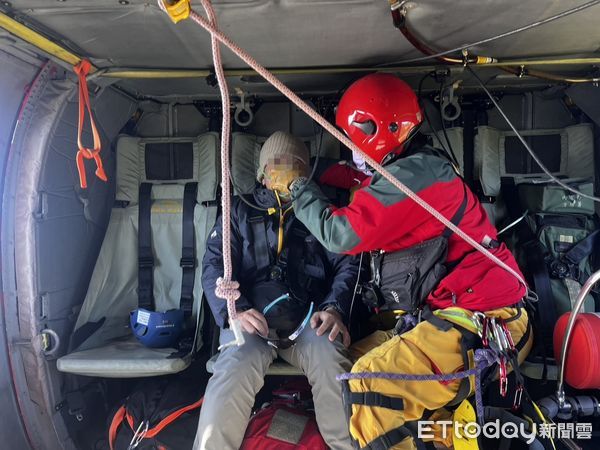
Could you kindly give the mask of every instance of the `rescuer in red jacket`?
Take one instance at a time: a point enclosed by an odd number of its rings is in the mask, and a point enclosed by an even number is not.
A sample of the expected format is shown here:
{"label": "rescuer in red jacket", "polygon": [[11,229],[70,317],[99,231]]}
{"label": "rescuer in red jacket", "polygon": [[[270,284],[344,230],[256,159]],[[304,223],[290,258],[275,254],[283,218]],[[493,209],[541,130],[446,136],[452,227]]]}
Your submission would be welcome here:
{"label": "rescuer in red jacket", "polygon": [[[354,366],[353,372],[377,371],[403,373],[452,373],[470,364],[462,355],[482,346],[480,338],[469,348],[464,347],[464,333],[478,334],[482,327],[465,331],[465,323],[479,323],[474,314],[491,318],[512,335],[522,361],[531,345],[527,314],[521,306],[527,290],[514,276],[474,249],[376,172],[356,191],[350,204],[342,208],[332,207],[316,185],[300,178],[290,184],[295,215],[329,251],[350,254],[377,251],[374,279],[380,298],[380,308],[406,312],[425,319],[410,331],[397,336],[363,356]],[[408,145],[422,121],[422,113],[416,96],[408,85],[391,74],[371,74],[360,79],[350,86],[341,99],[336,113],[336,123],[360,149],[382,165],[395,177],[501,260],[518,272],[516,261],[506,246],[497,241],[497,232],[476,197],[465,184],[449,160],[431,147],[414,148]],[[457,381],[445,384],[434,382],[406,382],[382,383],[376,380],[350,380],[349,385],[351,392],[376,391],[383,395],[403,399],[403,408],[374,408],[379,411],[372,414],[374,404],[353,403],[350,424],[351,434],[362,448],[392,430],[398,443],[411,434],[409,424],[420,418],[425,410],[434,410],[467,397],[472,388]],[[516,358],[508,365],[518,366]],[[362,163],[355,155],[355,162]]]}

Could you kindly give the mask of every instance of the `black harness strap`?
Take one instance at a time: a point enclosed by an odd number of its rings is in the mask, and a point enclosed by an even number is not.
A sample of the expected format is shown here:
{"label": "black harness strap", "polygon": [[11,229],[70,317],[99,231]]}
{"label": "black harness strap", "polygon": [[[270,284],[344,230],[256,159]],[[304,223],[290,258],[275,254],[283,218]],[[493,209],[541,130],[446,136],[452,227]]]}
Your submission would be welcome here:
{"label": "black harness strap", "polygon": [[421,311],[421,320],[429,322],[436,327],[439,331],[446,332],[456,327],[454,324],[435,315],[427,304]]}
{"label": "black harness strap", "polygon": [[536,312],[540,326],[539,331],[541,342],[541,347],[548,350],[553,348],[553,330],[558,318],[558,314],[552,291],[548,269],[545,259],[545,251],[543,245],[536,239],[525,244],[524,248],[526,252],[529,268],[532,274],[535,289],[539,299],[538,306]]}
{"label": "black harness strap", "polygon": [[600,234],[600,230],[596,230],[580,241],[564,254],[564,259],[573,264],[577,265],[585,258],[592,254],[593,249],[594,250],[596,241]]}
{"label": "black harness strap", "polygon": [[[419,438],[418,424],[419,420],[415,421],[407,421],[404,426],[411,434],[417,450],[435,450],[435,446],[433,441],[425,442]],[[427,420],[430,418],[434,411],[426,411],[420,420]]]}
{"label": "black harness strap", "polygon": [[152,249],[151,234],[151,208],[152,204],[151,199],[152,183],[141,183],[139,191],[138,233],[138,305],[140,308],[151,309],[154,303],[153,292],[153,280],[154,258]]}
{"label": "black harness strap", "polygon": [[365,446],[359,450],[388,450],[401,442],[407,438],[412,437],[413,433],[406,426],[403,426],[393,429],[370,442]]}
{"label": "black harness strap", "polygon": [[373,407],[380,407],[400,411],[404,410],[404,403],[402,398],[391,397],[377,392],[349,392],[346,398],[348,403]]}
{"label": "black harness strap", "polygon": [[270,255],[268,244],[267,230],[264,215],[261,213],[252,213],[255,215],[250,215],[248,218],[249,225],[250,224],[253,236],[253,246],[257,273],[266,270],[271,266]]}
{"label": "black harness strap", "polygon": [[[463,361],[464,369],[468,369],[470,364],[469,352],[473,351],[481,346],[481,340],[479,336],[464,328],[455,324],[452,324],[454,328],[458,330],[461,334],[461,339],[460,344]],[[470,377],[467,377],[460,380],[459,388],[455,397],[451,401],[447,403],[446,407],[456,407],[464,400],[469,397],[471,390],[471,384]]]}
{"label": "black harness strap", "polygon": [[185,184],[183,203],[182,232],[182,256],[180,261],[180,265],[182,269],[182,278],[180,304],[180,308],[183,310],[186,317],[191,316],[193,305],[193,293],[195,281],[196,264],[196,251],[194,221],[194,214],[196,202],[198,184],[195,182]]}
{"label": "black harness strap", "polygon": [[[466,209],[468,200],[467,191],[467,187],[463,181],[463,199],[459,207],[453,216],[450,220],[453,225],[458,226],[462,220],[464,216]],[[444,238],[449,238],[453,233],[453,231],[447,227],[446,227],[443,233]]]}

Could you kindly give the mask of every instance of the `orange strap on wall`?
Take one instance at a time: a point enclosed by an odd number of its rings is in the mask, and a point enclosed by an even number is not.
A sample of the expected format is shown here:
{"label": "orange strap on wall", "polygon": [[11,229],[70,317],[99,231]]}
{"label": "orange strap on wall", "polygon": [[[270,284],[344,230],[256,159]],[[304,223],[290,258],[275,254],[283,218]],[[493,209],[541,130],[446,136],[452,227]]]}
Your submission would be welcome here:
{"label": "orange strap on wall", "polygon": [[[100,155],[101,147],[101,140],[94,120],[88,91],[87,78],[91,68],[91,63],[87,60],[82,60],[78,65],[74,66],[74,70],[78,77],[79,83],[79,110],[78,133],[78,151],[76,157],[76,162],[80,180],[80,185],[82,189],[87,189],[87,181],[84,160],[86,159],[95,161],[97,168],[95,174],[100,180],[107,181],[107,177],[105,173]],[[85,148],[82,143],[82,134],[85,121],[85,112],[86,108],[88,113],[93,137],[93,149]]]}

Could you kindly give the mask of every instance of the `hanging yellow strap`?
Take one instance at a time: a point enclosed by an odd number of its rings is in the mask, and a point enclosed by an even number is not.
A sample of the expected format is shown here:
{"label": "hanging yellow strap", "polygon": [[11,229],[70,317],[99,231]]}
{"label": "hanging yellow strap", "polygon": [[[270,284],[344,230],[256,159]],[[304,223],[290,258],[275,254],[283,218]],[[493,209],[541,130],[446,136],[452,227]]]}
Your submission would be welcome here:
{"label": "hanging yellow strap", "polygon": [[277,256],[279,257],[283,249],[284,241],[284,225],[285,217],[288,212],[293,209],[290,207],[284,211],[283,210],[281,200],[277,191],[274,189],[275,197],[276,197],[279,209],[279,216],[278,239],[278,243]]}

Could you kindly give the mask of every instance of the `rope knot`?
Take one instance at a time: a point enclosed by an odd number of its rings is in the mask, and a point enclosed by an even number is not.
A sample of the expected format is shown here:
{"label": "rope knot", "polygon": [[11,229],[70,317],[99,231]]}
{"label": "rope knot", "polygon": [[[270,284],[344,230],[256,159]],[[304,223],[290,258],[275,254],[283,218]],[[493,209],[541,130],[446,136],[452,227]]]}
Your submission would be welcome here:
{"label": "rope knot", "polygon": [[496,352],[491,349],[479,349],[475,351],[474,359],[476,367],[482,370],[495,364],[498,360],[498,356]]}
{"label": "rope knot", "polygon": [[409,331],[415,327],[418,323],[417,319],[414,315],[410,314],[403,314],[399,319],[395,327],[395,331],[397,335],[401,335]]}
{"label": "rope knot", "polygon": [[240,285],[239,282],[231,280],[226,280],[221,277],[217,281],[216,285],[215,294],[220,298],[230,301],[235,301],[240,298],[241,294],[239,290]]}

